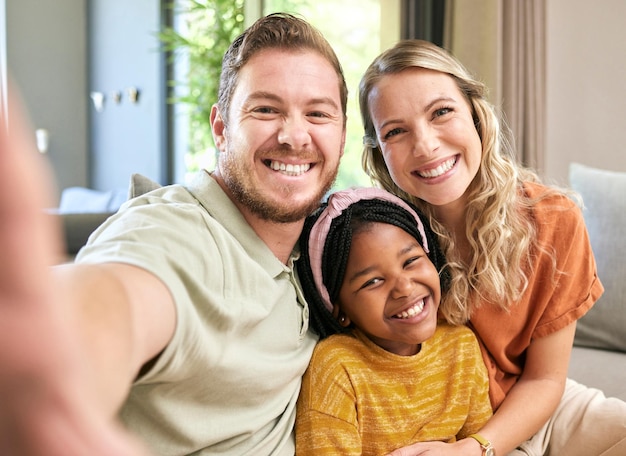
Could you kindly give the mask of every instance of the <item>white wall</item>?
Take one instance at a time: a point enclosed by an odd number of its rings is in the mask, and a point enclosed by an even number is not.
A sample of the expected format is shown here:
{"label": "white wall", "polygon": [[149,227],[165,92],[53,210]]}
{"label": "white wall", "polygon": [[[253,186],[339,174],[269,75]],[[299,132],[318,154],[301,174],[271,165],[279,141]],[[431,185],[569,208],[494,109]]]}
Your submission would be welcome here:
{"label": "white wall", "polygon": [[562,184],[566,184],[569,163],[578,162],[591,166],[619,171],[626,171],[626,21],[626,2],[622,0],[547,0],[547,155],[545,176]]}
{"label": "white wall", "polygon": [[9,74],[18,86],[34,127],[48,129],[50,139],[48,155],[53,166],[59,188],[76,185],[84,187],[87,183],[87,161],[88,133],[87,114],[86,5],[85,0],[58,0],[52,1],[30,0],[6,0],[6,43]]}
{"label": "white wall", "polygon": [[[89,91],[102,93],[106,98],[101,111],[97,111],[94,106],[90,105],[90,188],[105,191],[128,188],[131,174],[138,173],[162,184],[169,183],[166,143],[167,138],[165,89],[166,85],[165,62],[158,37],[161,19],[161,9],[160,0],[88,0],[88,33],[90,42],[88,50],[89,74]],[[139,97],[135,103],[131,99],[128,91],[131,87],[139,89]],[[122,97],[116,103],[113,96],[117,91]]]}

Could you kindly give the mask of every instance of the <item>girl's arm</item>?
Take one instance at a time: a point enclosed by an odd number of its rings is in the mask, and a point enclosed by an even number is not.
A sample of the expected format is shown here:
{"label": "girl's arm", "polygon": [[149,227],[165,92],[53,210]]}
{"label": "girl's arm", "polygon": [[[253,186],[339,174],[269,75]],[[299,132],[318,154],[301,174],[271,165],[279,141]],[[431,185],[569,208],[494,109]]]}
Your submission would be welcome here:
{"label": "girl's arm", "polygon": [[[575,321],[562,329],[549,335],[532,341],[527,350],[527,357],[524,370],[518,382],[510,391],[498,410],[479,433],[493,444],[497,455],[505,455],[536,433],[545,423],[554,412],[561,399],[564,390],[576,325]],[[450,445],[437,442],[415,444],[392,452],[389,456],[414,456],[427,454],[431,456],[480,456],[482,451],[477,442],[470,437]]]}

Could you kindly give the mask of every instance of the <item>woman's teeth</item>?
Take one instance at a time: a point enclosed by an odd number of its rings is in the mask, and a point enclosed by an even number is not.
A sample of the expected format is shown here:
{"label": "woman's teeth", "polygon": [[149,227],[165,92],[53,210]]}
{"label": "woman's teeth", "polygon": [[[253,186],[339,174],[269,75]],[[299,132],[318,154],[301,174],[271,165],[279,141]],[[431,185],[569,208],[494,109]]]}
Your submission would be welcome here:
{"label": "woman's teeth", "polygon": [[274,170],[291,176],[295,176],[300,175],[306,172],[310,169],[311,165],[309,163],[305,164],[297,164],[295,165],[291,164],[287,164],[280,162],[276,161],[272,161],[269,163],[269,167]]}
{"label": "woman's teeth", "polygon": [[456,162],[456,158],[452,158],[444,162],[437,167],[433,169],[417,173],[422,177],[427,178],[432,178],[437,177],[443,174],[448,171],[453,167]]}
{"label": "woman's teeth", "polygon": [[395,318],[406,319],[413,317],[419,314],[423,311],[424,307],[424,300],[422,299],[417,303],[413,306],[406,310],[396,315],[395,314]]}

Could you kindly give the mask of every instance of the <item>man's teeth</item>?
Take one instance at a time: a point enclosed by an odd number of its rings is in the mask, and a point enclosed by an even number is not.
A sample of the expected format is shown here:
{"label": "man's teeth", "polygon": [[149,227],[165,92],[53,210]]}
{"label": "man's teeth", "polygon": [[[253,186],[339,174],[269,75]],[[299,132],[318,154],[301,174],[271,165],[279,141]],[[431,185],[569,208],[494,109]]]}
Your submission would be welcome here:
{"label": "man's teeth", "polygon": [[404,319],[405,319],[413,317],[417,315],[423,311],[424,307],[424,300],[421,300],[421,301],[410,308],[394,316],[397,318]]}
{"label": "man's teeth", "polygon": [[451,159],[441,164],[437,167],[433,169],[417,173],[422,177],[427,178],[432,178],[437,177],[443,174],[451,169],[454,165],[456,161],[456,158],[451,158]]}
{"label": "man's teeth", "polygon": [[271,161],[269,165],[271,169],[275,170],[288,175],[295,176],[300,175],[306,172],[310,169],[311,165],[309,163],[305,164],[295,164],[297,165],[290,164],[286,164],[281,162],[275,161]]}

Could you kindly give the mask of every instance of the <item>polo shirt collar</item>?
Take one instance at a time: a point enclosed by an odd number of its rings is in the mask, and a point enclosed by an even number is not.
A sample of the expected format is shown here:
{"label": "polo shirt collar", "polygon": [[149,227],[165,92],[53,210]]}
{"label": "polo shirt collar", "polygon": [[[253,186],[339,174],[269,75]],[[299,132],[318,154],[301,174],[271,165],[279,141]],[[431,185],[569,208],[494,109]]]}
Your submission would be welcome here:
{"label": "polo shirt collar", "polygon": [[195,174],[187,187],[190,193],[196,198],[209,214],[221,224],[242,246],[249,255],[271,275],[275,277],[284,272],[291,272],[294,262],[299,256],[297,245],[292,252],[287,266],[280,262],[270,249],[258,236],[245,219],[239,210],[211,175],[206,171],[202,171]]}

